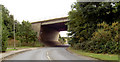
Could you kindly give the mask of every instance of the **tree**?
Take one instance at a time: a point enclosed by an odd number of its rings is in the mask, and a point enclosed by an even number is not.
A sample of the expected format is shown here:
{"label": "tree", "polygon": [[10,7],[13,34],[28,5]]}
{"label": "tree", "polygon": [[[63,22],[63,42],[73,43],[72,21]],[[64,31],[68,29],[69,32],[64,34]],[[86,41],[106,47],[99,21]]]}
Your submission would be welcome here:
{"label": "tree", "polygon": [[9,12],[7,8],[5,8],[2,4],[2,19],[4,24],[9,32],[9,36],[7,37],[12,38],[13,38],[13,28],[14,16],[9,14]]}
{"label": "tree", "polygon": [[[0,24],[1,28],[0,26],[1,32],[0,36],[2,37],[0,40],[1,40],[0,43],[1,49],[0,47],[0,52],[5,52],[7,48],[7,45],[8,33],[7,27],[4,22],[6,22],[4,21],[8,19],[9,18],[5,18],[3,17],[8,17],[8,13],[6,8],[5,10],[5,7],[2,5],[0,5],[0,18],[1,16],[0,20],[1,26]],[[5,13],[5,11],[6,11],[6,12]]]}
{"label": "tree", "polygon": [[[110,30],[105,30],[101,27],[105,27],[105,29],[107,29],[106,25],[112,26],[110,25],[115,24],[117,23],[113,23],[117,21],[118,21],[118,25],[120,21],[120,2],[113,3],[109,2],[77,2],[75,3],[71,6],[72,8],[72,10],[67,14],[69,14],[68,19],[69,17],[70,22],[66,23],[68,24],[68,31],[72,32],[68,35],[71,35],[72,36],[72,40],[68,43],[72,44],[70,45],[76,49],[82,49],[82,50],[94,52],[99,53],[106,53],[110,52],[113,53],[118,53],[118,52],[117,49],[118,49],[117,45],[118,47],[119,37],[119,33],[118,35],[119,30],[114,31],[113,29],[119,29],[117,25],[115,28],[110,28]],[[107,23],[103,26],[99,27],[96,25],[101,23],[103,24],[105,24],[101,22],[103,22]],[[109,47],[111,48],[107,49],[110,51],[106,51],[108,46]],[[106,44],[105,42],[106,40]],[[106,46],[107,44],[107,48]],[[116,51],[117,51],[117,52],[114,52]]]}
{"label": "tree", "polygon": [[9,19],[7,24],[7,28],[9,32],[9,38],[13,38],[13,27],[15,20],[14,21],[14,16],[13,15],[9,15]]}
{"label": "tree", "polygon": [[37,33],[32,30],[31,23],[30,23],[27,21],[23,21],[22,24],[16,24],[20,26],[16,26],[17,29],[18,27],[18,31],[16,32],[18,39],[22,42],[28,43],[32,42],[37,41],[37,35],[36,37]]}
{"label": "tree", "polygon": [[92,36],[92,34],[98,27],[97,28],[97,23],[102,23],[104,20],[107,24],[108,23],[112,24],[111,23],[120,19],[120,14],[119,16],[120,12],[120,1],[119,3],[103,2],[76,2],[78,3],[74,3],[71,7],[72,7],[72,10],[67,14],[69,14],[68,19],[69,17],[70,22],[67,23],[69,27],[68,26],[68,31],[72,32],[68,35],[72,35],[73,39],[71,40],[74,40],[75,43],[79,43],[81,42],[90,40]]}
{"label": "tree", "polygon": [[1,45],[2,43],[2,49],[0,51],[5,52],[7,48],[7,45],[8,33],[6,26],[5,27],[3,23],[2,30],[2,40]]}
{"label": "tree", "polygon": [[16,39],[21,41],[22,42],[26,42],[27,43],[31,42],[32,44],[32,41],[36,41],[37,40],[36,33],[32,30],[31,25],[29,22],[23,21],[21,25],[17,20],[14,20],[14,16],[9,14],[9,12],[7,8],[6,8],[2,5],[0,5],[0,18],[1,16],[0,21],[0,36],[2,36],[2,38],[0,38],[0,40],[3,40],[0,42],[0,46],[2,46],[0,49],[1,52],[3,50],[5,52],[7,48],[7,40],[8,38],[13,39],[14,35],[13,37],[13,30],[14,32],[13,26],[14,28],[14,23],[16,23],[15,26],[15,33]]}

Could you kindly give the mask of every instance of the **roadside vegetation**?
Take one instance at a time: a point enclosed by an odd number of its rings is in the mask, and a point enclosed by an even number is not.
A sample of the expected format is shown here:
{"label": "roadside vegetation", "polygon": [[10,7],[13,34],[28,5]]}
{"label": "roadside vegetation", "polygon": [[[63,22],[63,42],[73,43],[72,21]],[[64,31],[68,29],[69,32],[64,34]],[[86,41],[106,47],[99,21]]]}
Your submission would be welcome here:
{"label": "roadside vegetation", "polygon": [[[0,5],[0,14],[1,16],[0,17],[2,17],[0,20],[0,21],[2,25],[0,25],[1,26],[0,30],[1,34],[0,33],[1,39],[0,40],[3,40],[1,41],[0,42],[0,47],[1,45],[0,50],[0,52],[5,52],[7,48],[12,47],[14,47],[14,30],[15,32],[15,41],[16,47],[21,47],[26,46],[30,47],[28,46],[37,47],[43,46],[43,44],[41,44],[38,40],[36,35],[38,34],[36,32],[32,30],[31,23],[27,21],[24,21],[23,19],[22,23],[21,23],[16,20],[14,20],[14,16],[9,14],[9,12],[7,8],[6,8],[2,5]],[[15,30],[14,27],[14,23],[15,25]]]}
{"label": "roadside vegetation", "polygon": [[[74,3],[71,7],[72,7],[72,9],[69,13],[68,19],[69,17],[70,22],[67,23],[68,27],[68,31],[70,32],[69,35],[71,36],[71,40],[69,40],[69,44],[70,44],[72,49],[74,49],[74,51],[79,52],[81,51],[79,50],[82,50],[86,52],[89,52],[93,54],[96,53],[100,55],[101,59],[105,60],[108,58],[104,59],[101,57],[107,57],[105,56],[104,55],[109,54],[113,54],[118,55],[120,52],[120,2],[113,3],[109,2],[96,2],[98,3],[92,2],[78,2]],[[116,59],[116,55],[115,57],[110,58],[112,59]],[[102,53],[103,55],[101,55]]]}
{"label": "roadside vegetation", "polygon": [[69,40],[68,37],[61,37],[59,34],[59,39],[58,40],[62,45],[67,44],[68,44],[67,41]]}
{"label": "roadside vegetation", "polygon": [[87,56],[90,57],[101,60],[115,60],[115,61],[119,59],[117,58],[119,58],[117,54],[98,54],[89,52],[85,52],[85,51],[78,49],[80,50],[76,50],[72,48],[68,48],[68,50],[79,55]]}

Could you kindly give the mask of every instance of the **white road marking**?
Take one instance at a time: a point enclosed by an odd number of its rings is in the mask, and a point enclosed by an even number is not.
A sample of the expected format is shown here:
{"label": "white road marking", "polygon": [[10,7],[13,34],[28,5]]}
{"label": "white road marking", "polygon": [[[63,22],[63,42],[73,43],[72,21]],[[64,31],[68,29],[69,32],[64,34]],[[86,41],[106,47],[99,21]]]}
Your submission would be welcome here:
{"label": "white road marking", "polygon": [[47,56],[48,60],[52,60],[49,56],[47,51]]}

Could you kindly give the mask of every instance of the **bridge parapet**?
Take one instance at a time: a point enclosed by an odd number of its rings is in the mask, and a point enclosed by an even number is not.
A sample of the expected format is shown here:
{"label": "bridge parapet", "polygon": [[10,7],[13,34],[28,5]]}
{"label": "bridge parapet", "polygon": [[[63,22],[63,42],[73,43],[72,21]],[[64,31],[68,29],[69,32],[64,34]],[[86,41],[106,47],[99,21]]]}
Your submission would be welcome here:
{"label": "bridge parapet", "polygon": [[42,25],[45,25],[58,23],[68,22],[68,19],[60,19],[60,20],[48,21],[42,23]]}

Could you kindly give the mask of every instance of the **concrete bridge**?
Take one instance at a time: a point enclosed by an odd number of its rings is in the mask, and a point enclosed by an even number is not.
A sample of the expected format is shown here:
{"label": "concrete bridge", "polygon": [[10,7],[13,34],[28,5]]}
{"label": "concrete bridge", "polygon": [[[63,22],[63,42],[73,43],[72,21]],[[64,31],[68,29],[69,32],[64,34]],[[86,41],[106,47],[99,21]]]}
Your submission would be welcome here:
{"label": "concrete bridge", "polygon": [[48,46],[56,46],[61,45],[58,40],[59,38],[59,32],[62,31],[66,31],[67,29],[67,25],[64,24],[69,21],[68,18],[69,17],[63,17],[59,18],[51,19],[47,20],[35,22],[32,22],[32,27],[35,32],[37,32],[37,37],[40,39],[38,40]]}

